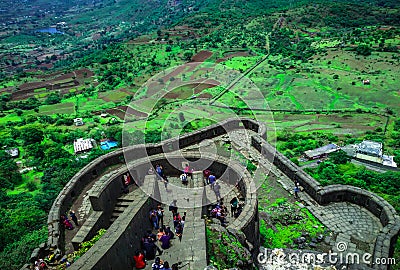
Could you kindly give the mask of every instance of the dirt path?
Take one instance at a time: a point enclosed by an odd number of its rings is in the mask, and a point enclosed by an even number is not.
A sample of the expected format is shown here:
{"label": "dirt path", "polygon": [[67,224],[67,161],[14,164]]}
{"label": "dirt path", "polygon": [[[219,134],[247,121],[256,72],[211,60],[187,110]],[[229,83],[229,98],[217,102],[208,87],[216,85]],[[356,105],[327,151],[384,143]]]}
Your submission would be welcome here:
{"label": "dirt path", "polygon": [[241,75],[236,79],[222,91],[210,101],[210,105],[214,104],[214,103],[237,84],[239,83],[241,79],[242,79],[251,73],[256,68],[265,61],[266,61],[269,55],[267,54],[259,61],[254,65],[248,69]]}

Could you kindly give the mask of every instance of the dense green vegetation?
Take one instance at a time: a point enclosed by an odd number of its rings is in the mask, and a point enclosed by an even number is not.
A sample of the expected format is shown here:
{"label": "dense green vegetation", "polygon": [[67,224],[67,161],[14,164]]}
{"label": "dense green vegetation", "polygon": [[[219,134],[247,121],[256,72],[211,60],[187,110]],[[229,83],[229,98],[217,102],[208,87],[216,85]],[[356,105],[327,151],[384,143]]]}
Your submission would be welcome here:
{"label": "dense green vegetation", "polygon": [[[57,194],[75,173],[92,159],[104,153],[97,149],[84,158],[74,155],[72,144],[76,138],[114,138],[121,144],[122,123],[126,105],[136,99],[142,107],[134,108],[143,113],[153,97],[149,89],[140,88],[150,77],[168,68],[189,62],[204,50],[211,54],[204,61],[223,65],[243,73],[260,63],[248,76],[261,91],[274,113],[274,124],[278,128],[277,148],[296,163],[303,152],[333,142],[342,145],[356,143],[366,138],[384,143],[385,153],[392,154],[400,164],[400,97],[398,88],[400,32],[399,2],[375,0],[262,1],[226,0],[182,1],[181,5],[169,5],[167,0],[155,1],[65,1],[51,2],[43,0],[28,4],[24,1],[4,1],[0,3],[0,22],[6,23],[1,26],[0,73],[0,267],[14,270],[27,260],[33,247],[46,239],[46,221],[48,212]],[[209,125],[223,116],[225,111],[213,107],[213,113],[194,109],[176,116],[171,122],[166,133],[162,129],[166,118],[173,109],[184,104],[193,93],[193,86],[175,90],[179,98],[161,98],[148,118],[135,115],[129,137],[132,143],[155,142]],[[339,183],[362,187],[381,195],[400,211],[399,172],[379,174],[349,163],[343,155],[337,154],[308,172],[325,185]],[[240,89],[222,95],[219,100],[230,106],[245,109],[246,105],[237,97],[252,96],[251,90],[240,84]],[[66,20],[65,35],[39,33],[34,31],[60,22]],[[167,80],[159,79],[156,87],[162,89],[178,79],[189,80],[193,73],[178,73]],[[197,94],[213,98],[223,91],[222,87],[205,88]],[[271,246],[288,246],[282,240],[288,233],[282,226],[282,236],[266,243]],[[20,156],[12,160],[3,149],[19,148]],[[236,158],[252,172],[255,168],[251,162],[246,162],[244,156],[234,154]],[[85,125],[77,128],[72,120],[82,116]],[[188,120],[190,115],[198,116],[200,120]],[[100,113],[108,113],[107,118],[99,117]],[[271,231],[263,231],[266,240]],[[245,114],[244,110],[236,110],[238,114]],[[301,212],[306,219],[309,214]]]}
{"label": "dense green vegetation", "polygon": [[[107,231],[104,229],[100,229],[94,237],[88,241],[83,242],[80,244],[80,248],[76,251],[68,255],[67,258],[68,262],[73,263],[86,253],[105,233]],[[66,263],[64,263],[57,266],[57,270],[63,270],[67,268],[68,267]]]}
{"label": "dense green vegetation", "polygon": [[263,246],[269,248],[296,248],[295,239],[300,237],[305,234],[312,238],[325,234],[325,230],[320,222],[305,208],[300,208],[297,204],[289,203],[286,198],[281,198],[272,203],[268,207],[263,207],[259,210],[267,214],[269,219],[269,224],[263,218],[260,223],[260,231],[263,242]]}
{"label": "dense green vegetation", "polygon": [[209,220],[206,228],[207,246],[207,251],[210,263],[218,269],[226,269],[234,267],[239,267],[251,270],[255,269],[251,257],[251,253],[246,250],[241,242],[234,235],[229,232],[224,228],[220,226],[213,225]]}

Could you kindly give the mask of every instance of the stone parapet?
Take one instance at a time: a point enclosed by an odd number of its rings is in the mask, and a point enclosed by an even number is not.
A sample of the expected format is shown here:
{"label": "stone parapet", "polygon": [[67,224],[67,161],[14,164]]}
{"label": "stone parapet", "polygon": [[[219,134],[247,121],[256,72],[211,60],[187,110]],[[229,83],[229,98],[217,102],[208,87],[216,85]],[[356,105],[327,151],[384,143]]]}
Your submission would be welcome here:
{"label": "stone parapet", "polygon": [[[371,192],[356,187],[345,185],[333,185],[324,187],[287,158],[259,136],[257,135],[252,137],[252,146],[260,152],[265,158],[276,166],[294,182],[298,181],[308,195],[314,199],[318,204],[323,205],[338,202],[347,202],[358,205],[368,210],[379,219],[383,227],[377,238],[372,261],[379,258],[392,258],[394,249],[400,230],[400,218],[394,208],[389,203],[379,196]],[[374,269],[389,269],[390,265],[370,265]]]}

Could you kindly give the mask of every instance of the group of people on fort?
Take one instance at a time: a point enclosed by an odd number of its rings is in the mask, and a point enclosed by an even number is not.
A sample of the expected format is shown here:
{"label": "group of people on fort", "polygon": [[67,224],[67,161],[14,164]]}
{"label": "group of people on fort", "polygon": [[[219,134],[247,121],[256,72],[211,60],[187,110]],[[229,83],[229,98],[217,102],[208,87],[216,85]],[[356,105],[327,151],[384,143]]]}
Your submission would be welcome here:
{"label": "group of people on fort", "polygon": [[[171,269],[168,261],[163,262],[159,256],[162,256],[163,252],[171,247],[171,239],[177,238],[181,242],[184,229],[186,217],[186,212],[181,215],[178,211],[177,200],[174,200],[169,206],[168,210],[172,215],[173,229],[165,221],[165,211],[161,204],[158,204],[156,208],[152,209],[149,213],[149,221],[151,227],[141,239],[141,249],[135,253],[134,260],[136,269],[144,269],[147,263],[154,260],[152,264],[152,269],[158,269],[171,270],[178,269],[178,264],[171,265]],[[218,203],[212,207],[211,216],[217,218],[224,227],[228,222],[225,217],[229,216],[229,212],[221,196],[221,187],[214,173],[207,169],[203,171],[203,175],[205,182],[214,192]],[[233,217],[238,217],[242,210],[243,205],[236,196],[230,202],[231,207],[230,215]],[[189,183],[189,179],[193,180],[193,170],[187,164],[184,168],[180,177],[182,184],[186,185]],[[155,173],[158,179],[164,183],[166,190],[168,187],[168,178],[165,173],[162,165],[158,164],[155,167]],[[148,173],[153,173],[152,168]]]}
{"label": "group of people on fort", "polygon": [[[73,222],[77,228],[78,225],[79,227],[78,219],[74,210],[70,210],[69,214],[67,213],[61,215],[60,218],[60,222],[64,227],[67,230],[73,230],[74,228]],[[41,258],[35,261],[33,265],[33,269],[36,270],[43,270],[48,269],[48,264],[54,263],[56,260],[57,262],[56,255],[53,251],[44,258],[44,259]]]}
{"label": "group of people on fort", "polygon": [[[141,250],[136,252],[133,258],[134,260],[136,269],[144,269],[147,262],[156,259],[152,265],[152,269],[159,269],[168,270],[173,269],[178,265],[172,265],[171,269],[167,261],[163,262],[159,257],[155,255],[161,256],[164,250],[171,248],[171,240],[177,237],[181,242],[186,216],[186,212],[181,216],[178,211],[177,202],[175,199],[169,206],[169,211],[171,212],[173,221],[173,229],[165,223],[165,211],[161,204],[158,204],[156,208],[151,210],[149,214],[149,219],[152,229],[147,230],[146,234],[142,237],[140,245],[141,245]],[[156,235],[153,231],[157,231]]]}
{"label": "group of people on fort", "polygon": [[67,214],[62,214],[60,218],[60,222],[63,224],[65,229],[69,230],[73,230],[74,228],[72,222],[76,225],[74,226],[79,226],[78,220],[76,215],[74,211],[72,209],[69,213],[69,218]]}
{"label": "group of people on fort", "polygon": [[[230,215],[229,214],[228,210],[224,203],[223,199],[220,199],[212,208],[210,214],[212,218],[215,218],[219,220],[222,226],[226,226],[228,222],[226,218]],[[243,207],[243,202],[240,202],[238,198],[234,197],[235,198],[232,198],[230,202],[231,208],[231,216],[236,218],[241,214]]]}

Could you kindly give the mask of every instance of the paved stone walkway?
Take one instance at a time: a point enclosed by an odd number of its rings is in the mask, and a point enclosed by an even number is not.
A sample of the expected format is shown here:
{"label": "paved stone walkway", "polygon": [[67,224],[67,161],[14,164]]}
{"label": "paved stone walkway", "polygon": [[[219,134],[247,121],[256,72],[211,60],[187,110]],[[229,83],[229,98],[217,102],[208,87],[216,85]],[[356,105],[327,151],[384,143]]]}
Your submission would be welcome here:
{"label": "paved stone walkway", "polygon": [[[177,238],[171,241],[172,245],[169,249],[165,250],[160,257],[162,260],[167,261],[172,265],[174,263],[182,262],[182,269],[203,269],[207,266],[206,255],[206,238],[205,225],[204,221],[201,217],[202,211],[202,193],[197,191],[203,188],[202,173],[194,173],[194,181],[189,180],[191,187],[184,190],[187,192],[182,192],[183,187],[178,178],[169,177],[169,182],[168,189],[165,189],[164,184],[154,175],[147,176],[146,181],[158,182],[159,189],[162,202],[171,202],[176,199],[177,200],[178,210],[181,216],[186,212],[186,217],[183,235],[181,243]],[[164,205],[165,215],[164,223],[173,228],[173,221],[171,212],[168,211],[168,205]],[[154,261],[150,261],[145,269],[151,269],[151,265]]]}
{"label": "paved stone walkway", "polygon": [[[168,177],[169,183],[166,190],[163,182],[159,181],[155,175],[148,175],[145,180],[150,187],[156,181],[158,185],[160,194],[160,200],[164,203],[165,215],[164,223],[167,224],[173,228],[172,214],[168,210],[168,206],[173,200],[177,200],[178,210],[181,216],[186,212],[186,218],[183,236],[181,243],[177,238],[171,241],[172,245],[170,249],[165,250],[160,258],[167,261],[171,264],[179,262],[182,262],[182,269],[203,269],[207,266],[206,255],[206,242],[205,221],[202,217],[202,208],[204,199],[212,203],[216,203],[216,197],[214,192],[210,187],[205,185],[202,172],[193,172],[193,180],[189,179],[189,183],[187,186],[183,185],[178,177]],[[221,188],[221,194],[227,203],[235,196],[240,196],[237,188],[226,183],[222,179],[219,181]],[[153,262],[148,262],[146,269],[151,269],[150,265]],[[205,190],[207,198],[203,198],[203,190]],[[228,222],[234,218],[228,217]]]}

